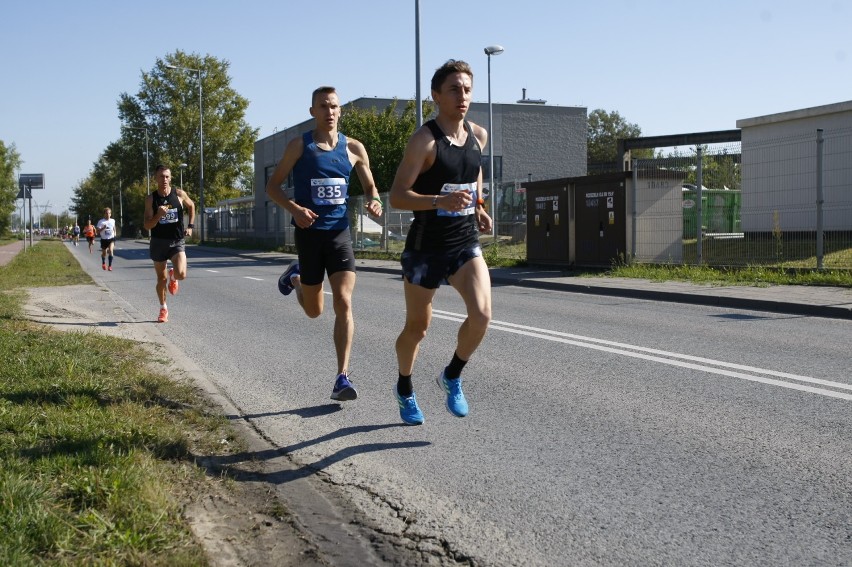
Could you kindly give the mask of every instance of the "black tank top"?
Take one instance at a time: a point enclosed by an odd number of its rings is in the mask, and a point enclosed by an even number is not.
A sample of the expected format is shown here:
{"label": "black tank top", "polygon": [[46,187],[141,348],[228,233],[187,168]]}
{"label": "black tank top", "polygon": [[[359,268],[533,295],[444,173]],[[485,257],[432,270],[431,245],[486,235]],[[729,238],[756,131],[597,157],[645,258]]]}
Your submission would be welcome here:
{"label": "black tank top", "polygon": [[[468,122],[463,122],[467,133],[467,140],[463,146],[453,146],[435,121],[430,119],[425,125],[429,128],[436,140],[436,160],[430,168],[419,175],[413,186],[414,192],[424,195],[439,195],[446,184],[457,185],[464,185],[478,192],[481,188],[476,187],[481,165],[481,149]],[[447,216],[445,211],[427,210],[414,212],[414,220],[409,231],[406,242],[406,249],[428,252],[454,252],[478,244],[478,233],[475,220],[475,215]]]}
{"label": "black tank top", "polygon": [[176,191],[173,187],[170,193],[165,197],[160,196],[158,192],[153,193],[152,205],[154,214],[160,206],[164,204],[169,204],[169,211],[151,230],[151,237],[176,241],[184,238],[185,230],[183,219],[183,208]]}

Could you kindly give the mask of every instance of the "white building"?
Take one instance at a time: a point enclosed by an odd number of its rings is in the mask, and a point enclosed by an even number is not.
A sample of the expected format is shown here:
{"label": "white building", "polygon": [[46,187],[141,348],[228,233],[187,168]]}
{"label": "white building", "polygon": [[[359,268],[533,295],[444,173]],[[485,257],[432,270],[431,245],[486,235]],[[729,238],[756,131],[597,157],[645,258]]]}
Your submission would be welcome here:
{"label": "white building", "polygon": [[852,101],[838,103],[739,120],[735,123],[742,131],[742,228],[745,233],[771,233],[775,231],[813,233],[817,225],[817,161],[818,129],[821,129],[823,156],[823,229],[827,232],[852,231]]}

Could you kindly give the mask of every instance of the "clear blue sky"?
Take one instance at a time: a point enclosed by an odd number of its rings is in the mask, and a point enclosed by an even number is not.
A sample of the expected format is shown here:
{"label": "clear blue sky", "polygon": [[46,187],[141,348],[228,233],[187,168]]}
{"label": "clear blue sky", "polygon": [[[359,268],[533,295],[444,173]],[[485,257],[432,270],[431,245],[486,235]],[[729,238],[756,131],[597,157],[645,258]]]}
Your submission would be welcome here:
{"label": "clear blue sky", "polygon": [[[309,118],[310,91],[323,83],[336,86],[344,102],[363,96],[415,98],[415,0],[324,0],[319,2],[283,0],[150,0],[142,3],[113,0],[4,0],[0,36],[0,140],[15,144],[24,162],[21,173],[44,173],[47,188],[35,194],[37,204],[51,203],[53,214],[69,208],[74,187],[87,176],[100,153],[120,135],[116,103],[121,92],[138,93],[142,72],[152,70],[156,59],[178,50],[229,60],[232,86],[251,102],[245,120],[264,137]],[[526,88],[528,97],[547,100],[547,104],[616,110],[649,135],[733,129],[739,119],[852,100],[852,2],[843,0],[723,0],[714,3],[677,0],[600,0],[585,2],[545,0],[420,0],[421,94],[426,99],[433,70],[449,58],[464,59],[474,66],[474,101],[488,101],[486,45],[501,44],[506,52],[492,58],[492,102],[514,103]]]}

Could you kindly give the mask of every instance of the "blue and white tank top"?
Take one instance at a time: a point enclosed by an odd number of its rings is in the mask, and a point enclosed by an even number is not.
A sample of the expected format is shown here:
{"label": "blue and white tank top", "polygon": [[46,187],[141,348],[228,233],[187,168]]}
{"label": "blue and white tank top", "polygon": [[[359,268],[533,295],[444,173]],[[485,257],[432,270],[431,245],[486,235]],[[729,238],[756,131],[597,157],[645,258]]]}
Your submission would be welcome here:
{"label": "blue and white tank top", "polygon": [[302,155],[296,163],[293,170],[295,194],[294,199],[296,203],[317,213],[318,217],[311,228],[322,230],[338,230],[348,228],[347,204],[349,196],[349,181],[352,168],[347,150],[347,139],[342,133],[338,133],[337,143],[333,149],[327,150],[319,148],[313,139],[312,132],[303,133],[304,149]]}

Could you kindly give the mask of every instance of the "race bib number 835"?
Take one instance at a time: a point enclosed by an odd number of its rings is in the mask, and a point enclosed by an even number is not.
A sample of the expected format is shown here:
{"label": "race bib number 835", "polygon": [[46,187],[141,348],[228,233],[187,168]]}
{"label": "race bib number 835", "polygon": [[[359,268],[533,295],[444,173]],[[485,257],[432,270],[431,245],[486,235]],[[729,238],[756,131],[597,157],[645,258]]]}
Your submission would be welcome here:
{"label": "race bib number 835", "polygon": [[348,196],[348,185],[345,178],[324,178],[320,179],[311,179],[311,193],[312,201],[318,205],[337,205],[344,204]]}

